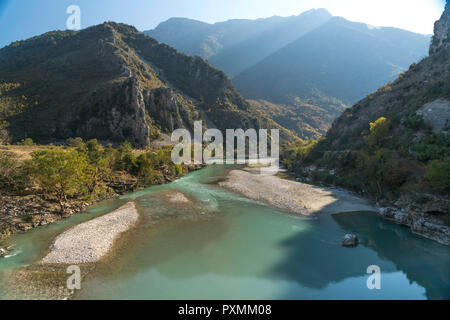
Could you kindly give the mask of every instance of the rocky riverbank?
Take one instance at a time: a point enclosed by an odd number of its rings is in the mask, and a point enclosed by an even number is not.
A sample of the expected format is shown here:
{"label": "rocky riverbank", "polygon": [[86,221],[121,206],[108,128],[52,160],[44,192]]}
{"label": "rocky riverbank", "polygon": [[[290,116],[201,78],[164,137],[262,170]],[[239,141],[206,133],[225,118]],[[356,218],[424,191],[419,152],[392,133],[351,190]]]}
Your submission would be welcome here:
{"label": "rocky riverbank", "polygon": [[84,211],[88,206],[100,201],[113,198],[125,193],[136,191],[136,186],[132,182],[130,178],[126,177],[121,179],[115,179],[107,192],[96,196],[90,199],[70,199],[65,202],[65,211],[61,213],[60,207],[56,200],[50,196],[40,193],[25,195],[0,195],[0,241],[4,240],[13,234],[21,232],[25,232],[37,227],[48,225],[77,213]]}
{"label": "rocky riverbank", "polygon": [[[68,199],[65,204],[65,211],[61,213],[60,206],[54,198],[37,190],[30,191],[28,195],[4,195],[0,194],[0,248],[1,246],[1,241],[16,233],[25,232],[37,227],[44,226],[84,211],[89,206],[100,201],[115,198],[121,195],[137,191],[144,188],[141,184],[140,186],[136,177],[126,174],[117,174],[110,179],[107,183],[107,191],[101,194],[96,195],[88,199]],[[177,177],[163,172],[164,183],[172,182]],[[188,171],[192,171],[202,169],[203,165],[188,166]]]}
{"label": "rocky riverbank", "polygon": [[[410,228],[413,233],[445,245],[450,245],[450,201],[444,197],[430,194],[402,194],[397,201],[389,201],[385,199],[376,204],[377,210],[382,217],[396,223]],[[305,180],[312,182],[310,174]],[[368,199],[368,201],[376,202],[374,199]],[[295,176],[294,172],[288,174]],[[301,178],[296,178],[297,182]]]}
{"label": "rocky riverbank", "polygon": [[413,233],[438,242],[445,245],[450,245],[450,218],[449,214],[450,206],[450,201],[436,197],[430,196],[423,204],[419,204],[406,197],[401,198],[391,206],[380,208],[379,212],[382,217],[395,223],[409,227]]}

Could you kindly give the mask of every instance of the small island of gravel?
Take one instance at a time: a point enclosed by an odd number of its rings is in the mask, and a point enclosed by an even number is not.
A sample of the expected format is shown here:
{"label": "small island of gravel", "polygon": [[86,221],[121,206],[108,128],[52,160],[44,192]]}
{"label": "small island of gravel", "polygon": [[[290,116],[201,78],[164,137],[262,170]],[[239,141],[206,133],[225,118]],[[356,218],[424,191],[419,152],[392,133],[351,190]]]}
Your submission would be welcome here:
{"label": "small island of gravel", "polygon": [[107,254],[120,234],[128,230],[135,225],[139,217],[139,215],[135,206],[134,202],[129,202],[118,209],[110,213],[100,217],[78,225],[66,231],[58,236],[52,244],[50,253],[39,262],[42,264],[78,264],[98,262],[103,256]]}
{"label": "small island of gravel", "polygon": [[376,211],[376,209],[365,200],[346,191],[334,188],[319,187],[302,183],[282,179],[276,176],[262,175],[241,170],[231,170],[225,181],[219,183],[220,186],[243,195],[248,198],[255,200],[264,202],[283,210],[298,214],[309,216],[318,212],[335,213],[361,211]]}

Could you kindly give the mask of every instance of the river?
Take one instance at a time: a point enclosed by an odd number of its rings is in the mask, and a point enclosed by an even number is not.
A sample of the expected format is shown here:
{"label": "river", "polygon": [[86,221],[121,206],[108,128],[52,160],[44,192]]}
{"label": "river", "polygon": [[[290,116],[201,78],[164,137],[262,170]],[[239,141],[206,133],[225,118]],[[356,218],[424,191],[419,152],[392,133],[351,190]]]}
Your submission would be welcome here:
{"label": "river", "polygon": [[[74,299],[450,299],[450,248],[412,234],[409,229],[381,219],[377,214],[368,212],[343,213],[332,215],[319,213],[311,219],[286,213],[264,204],[249,200],[218,187],[217,183],[226,173],[226,167],[217,165],[194,172],[170,184],[158,186],[94,205],[86,212],[54,224],[11,237],[8,242],[16,246],[8,258],[0,260],[0,298],[8,289],[2,284],[11,271],[33,263],[44,256],[55,236],[71,226],[114,210],[131,199],[135,200],[141,216],[138,226],[122,237],[112,256],[97,264],[82,283],[82,288],[74,294]],[[367,268],[372,265],[380,266],[381,290],[367,288]],[[355,248],[345,248],[340,245],[345,233],[354,233],[360,238],[360,245]],[[182,192],[193,202],[189,205],[169,202],[169,196],[175,192]]]}

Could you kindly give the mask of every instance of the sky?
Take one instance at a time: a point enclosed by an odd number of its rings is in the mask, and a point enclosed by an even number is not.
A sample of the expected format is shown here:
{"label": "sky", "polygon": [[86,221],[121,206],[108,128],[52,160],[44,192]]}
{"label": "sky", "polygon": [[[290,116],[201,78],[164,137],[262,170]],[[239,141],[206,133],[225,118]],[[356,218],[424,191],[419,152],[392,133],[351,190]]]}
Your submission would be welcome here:
{"label": "sky", "polygon": [[297,15],[312,8],[327,8],[334,16],[340,16],[353,21],[363,22],[376,26],[387,26],[396,27],[424,34],[432,34],[434,22],[440,17],[445,5],[445,0],[38,0],[0,0],[0,48],[14,41],[21,40],[53,30],[66,30],[66,21],[70,15],[65,12],[70,5],[78,5],[81,10],[81,24],[82,28],[108,21],[122,22],[133,25],[140,30],[147,30],[155,28],[158,24],[172,17],[185,17],[211,23],[233,19],[253,19],[269,17],[274,15],[283,16]]}

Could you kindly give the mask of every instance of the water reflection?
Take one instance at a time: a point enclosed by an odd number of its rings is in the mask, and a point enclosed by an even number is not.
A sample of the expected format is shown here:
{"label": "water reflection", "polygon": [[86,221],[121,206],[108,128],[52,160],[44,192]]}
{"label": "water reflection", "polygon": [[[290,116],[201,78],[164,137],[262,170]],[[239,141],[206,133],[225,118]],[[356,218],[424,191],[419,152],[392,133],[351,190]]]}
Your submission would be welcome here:
{"label": "water reflection", "polygon": [[426,289],[426,295],[428,299],[450,299],[450,249],[445,246],[412,234],[409,228],[398,226],[391,222],[382,219],[374,214],[360,214],[343,214],[333,216],[334,220],[346,231],[357,234],[362,241],[362,245],[375,251],[381,259],[390,261],[394,264],[396,269],[403,271],[411,282],[416,282]]}

